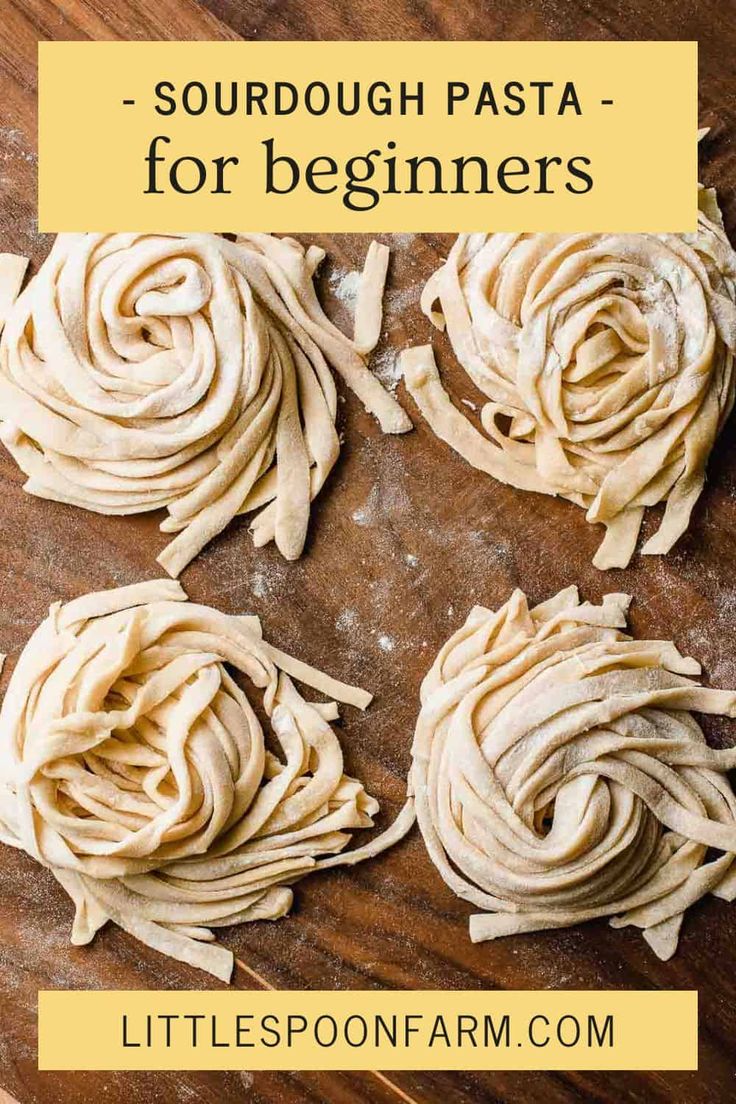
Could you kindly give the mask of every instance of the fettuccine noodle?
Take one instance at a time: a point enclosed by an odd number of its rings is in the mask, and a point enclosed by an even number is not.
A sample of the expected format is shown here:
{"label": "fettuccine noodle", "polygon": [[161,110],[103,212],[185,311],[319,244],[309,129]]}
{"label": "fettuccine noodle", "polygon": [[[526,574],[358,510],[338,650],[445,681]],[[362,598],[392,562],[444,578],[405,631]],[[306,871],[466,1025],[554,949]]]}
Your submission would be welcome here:
{"label": "fettuccine noodle", "polygon": [[469,920],[472,941],[565,927],[596,918],[611,917],[612,927],[638,926],[657,955],[665,960],[675,952],[684,911],[708,892],[730,902],[736,894],[736,799],[726,772],[736,766],[736,749],[711,750],[690,711],[736,716],[736,692],[702,688],[694,679],[701,667],[666,641],[637,641],[624,633],[629,596],[609,593],[600,606],[581,602],[574,586],[533,609],[519,590],[496,612],[478,606],[443,647],[423,683],[410,778],[419,822],[431,859],[450,888],[478,910]]}
{"label": "fettuccine noodle", "polygon": [[251,526],[256,547],[273,540],[286,559],[297,559],[305,544],[311,500],[319,493],[339,454],[335,385],[328,363],[338,371],[387,433],[401,433],[412,427],[405,413],[367,368],[365,360],[379,338],[388,249],[372,243],[357,303],[355,340],[347,339],[323,314],[311,280],[324,251],[264,234],[241,235],[234,243],[219,235],[60,234],[36,277],[12,306],[26,262],[6,255],[0,267],[0,325],[6,321],[0,349],[0,437],[28,478],[26,491],[104,514],[132,514],[164,507],[169,511],[161,530],[178,533],[157,559],[173,577],[238,513],[257,511]]}
{"label": "fettuccine noodle", "polygon": [[641,549],[646,554],[667,553],[685,530],[704,483],[707,458],[734,402],[734,350],[736,346],[736,256],[726,236],[714,191],[700,188],[697,232],[690,234],[460,234],[445,263],[425,286],[422,307],[437,327],[447,329],[456,357],[486,400],[481,411],[482,433],[453,405],[442,384],[430,346],[408,350],[402,357],[408,389],[435,433],[475,467],[516,488],[565,497],[585,509],[587,521],[606,525],[606,535],[593,561],[601,569],[627,566],[634,552],[646,507],[666,503],[662,523]]}
{"label": "fettuccine noodle", "polygon": [[[308,703],[295,688],[291,676],[333,698],[365,710],[371,699],[367,692],[339,683],[265,643],[258,618],[229,616],[190,602],[178,583],[164,579],[94,594],[51,607],[49,616],[31,637],[14,670],[0,712],[0,838],[48,867],[76,904],[72,943],[86,945],[109,919],[152,948],[229,980],[234,955],[214,940],[213,928],[256,920],[281,918],[291,907],[293,882],[323,867],[354,863],[378,854],[398,840],[412,824],[405,813],[369,844],[342,855],[354,829],[370,828],[379,806],[359,782],[345,774],[340,744],[330,724],[337,716],[336,702]],[[279,754],[268,749],[256,712],[224,664],[240,671],[261,694]]]}

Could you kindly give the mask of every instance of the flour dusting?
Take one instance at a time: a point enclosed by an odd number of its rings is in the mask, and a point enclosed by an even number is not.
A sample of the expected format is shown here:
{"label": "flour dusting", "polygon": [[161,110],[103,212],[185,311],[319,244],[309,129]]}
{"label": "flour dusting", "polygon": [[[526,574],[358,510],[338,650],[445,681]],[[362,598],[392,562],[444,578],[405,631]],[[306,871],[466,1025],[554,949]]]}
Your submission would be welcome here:
{"label": "flour dusting", "polygon": [[254,572],[251,577],[251,588],[255,597],[260,598],[265,598],[269,592],[268,580],[263,572]]}
{"label": "flour dusting", "polygon": [[336,620],[336,628],[341,632],[346,632],[354,630],[358,624],[358,615],[354,609],[346,608],[341,611]]}
{"label": "flour dusting", "polygon": [[0,127],[0,160],[5,161],[21,160],[27,163],[36,163],[38,159],[35,152],[27,148],[23,134],[18,128],[10,127]]}
{"label": "flour dusting", "polygon": [[331,274],[329,280],[330,288],[342,304],[354,311],[357,301],[361,279],[361,272],[355,271],[337,270]]}
{"label": "flour dusting", "polygon": [[402,376],[399,354],[394,349],[390,347],[374,355],[371,359],[370,366],[373,372],[389,392],[395,393]]}

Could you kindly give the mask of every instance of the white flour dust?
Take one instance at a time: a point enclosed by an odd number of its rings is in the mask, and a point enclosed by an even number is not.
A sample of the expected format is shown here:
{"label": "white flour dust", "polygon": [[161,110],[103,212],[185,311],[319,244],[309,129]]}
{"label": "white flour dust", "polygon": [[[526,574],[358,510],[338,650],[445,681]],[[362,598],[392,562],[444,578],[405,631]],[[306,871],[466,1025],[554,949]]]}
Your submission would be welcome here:
{"label": "white flour dust", "polygon": [[402,375],[401,371],[399,353],[394,349],[390,347],[372,356],[370,363],[371,369],[385,387],[395,394]]}
{"label": "white flour dust", "polygon": [[358,615],[354,609],[346,608],[341,611],[336,620],[335,625],[339,632],[349,632],[355,630],[358,625]]}
{"label": "white flour dust", "polygon": [[361,273],[357,271],[347,271],[338,269],[329,276],[329,284],[332,291],[342,304],[354,311],[357,301],[361,278]]}

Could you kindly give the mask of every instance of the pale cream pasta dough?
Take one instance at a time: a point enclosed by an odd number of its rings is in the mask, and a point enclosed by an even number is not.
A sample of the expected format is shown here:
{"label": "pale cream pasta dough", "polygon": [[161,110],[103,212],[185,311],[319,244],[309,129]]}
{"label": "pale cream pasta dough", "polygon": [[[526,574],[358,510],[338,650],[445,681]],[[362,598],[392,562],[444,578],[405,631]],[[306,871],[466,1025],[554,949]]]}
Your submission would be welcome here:
{"label": "pale cream pasta dough", "polygon": [[695,681],[701,667],[666,640],[633,640],[625,631],[629,597],[610,593],[600,606],[581,601],[574,586],[532,609],[519,589],[497,612],[477,606],[441,650],[423,683],[410,778],[418,819],[429,854],[447,885],[476,909],[469,922],[473,942],[567,926],[606,916],[614,927],[636,926],[661,959],[674,954],[684,912],[708,892],[729,902],[736,896],[736,799],[726,771],[736,767],[736,749],[712,750],[691,712],[736,716],[736,692],[704,688]]}
{"label": "pale cream pasta dough", "polygon": [[435,433],[473,466],[516,488],[564,497],[585,509],[588,522],[604,524],[606,533],[593,562],[600,569],[627,566],[633,554],[646,508],[665,503],[662,523],[641,549],[646,554],[667,553],[685,530],[704,483],[708,456],[733,404],[736,337],[736,256],[727,239],[714,191],[700,187],[697,230],[684,234],[461,234],[445,262],[429,280],[422,295],[422,307],[438,329],[446,327],[456,357],[482,396],[479,429],[453,404],[442,383],[429,345],[405,351],[402,365],[408,389]]}
{"label": "pale cream pasta dough", "polygon": [[299,557],[305,542],[311,505],[339,455],[333,366],[387,433],[401,433],[412,427],[407,415],[367,368],[366,359],[379,338],[389,249],[374,242],[369,249],[357,301],[354,337],[349,339],[326,318],[315,293],[312,277],[324,251],[265,234],[240,235],[235,242],[215,235],[60,234],[38,273],[16,300],[26,261],[6,254],[0,260],[0,326],[5,323],[0,349],[0,437],[27,476],[26,491],[104,514],[132,514],[166,507],[163,531],[177,534],[157,559],[173,577],[237,514],[255,512],[251,527],[256,547],[273,540],[287,560]]}
{"label": "pale cream pasta dough", "polygon": [[[318,869],[370,859],[400,838],[412,824],[407,810],[385,832],[362,847],[342,854],[355,830],[370,828],[379,806],[359,781],[345,774],[341,746],[330,723],[337,718],[336,699],[365,710],[371,695],[340,683],[266,644],[257,618],[232,616],[190,602],[177,581],[157,580],[57,603],[30,639],[13,672],[0,712],[0,840],[29,854],[53,873],[77,906],[71,942],[86,945],[109,919],[154,949],[228,980],[233,968],[233,953],[215,941],[214,931],[221,926],[280,918],[292,907],[292,883]],[[228,666],[259,690],[275,743],[269,748],[255,710]],[[335,701],[309,703],[294,686],[293,677]]]}

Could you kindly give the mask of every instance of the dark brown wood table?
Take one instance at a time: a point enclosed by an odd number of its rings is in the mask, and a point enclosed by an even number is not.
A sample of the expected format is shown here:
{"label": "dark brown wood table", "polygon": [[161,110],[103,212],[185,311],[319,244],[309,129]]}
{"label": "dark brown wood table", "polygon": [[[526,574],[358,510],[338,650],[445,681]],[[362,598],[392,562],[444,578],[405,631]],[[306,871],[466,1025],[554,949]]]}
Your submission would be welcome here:
{"label": "dark brown wood table", "polygon": [[[657,962],[636,930],[613,931],[604,923],[473,947],[466,932],[469,909],[440,882],[416,831],[391,853],[348,872],[329,872],[299,885],[294,913],[279,923],[243,926],[221,934],[241,960],[280,988],[697,988],[700,993],[700,1073],[391,1073],[387,1083],[368,1073],[39,1073],[36,1068],[36,993],[41,987],[194,988],[210,986],[206,976],[147,950],[111,925],[87,949],[69,946],[72,905],[54,879],[23,854],[0,847],[0,1084],[22,1104],[76,1104],[94,1099],[113,1104],[328,1101],[337,1104],[407,1100],[437,1104],[481,1102],[669,1101],[718,1104],[734,1099],[736,1088],[736,907],[709,898],[687,916],[678,953],[668,964]],[[495,606],[517,585],[538,601],[574,581],[591,600],[621,588],[635,595],[631,621],[639,634],[669,638],[702,661],[711,685],[736,686],[736,424],[733,420],[717,445],[690,532],[666,559],[636,557],[629,570],[599,574],[590,563],[600,535],[573,505],[511,490],[470,469],[417,419],[413,434],[385,438],[349,393],[340,411],[346,445],[332,478],[315,504],[306,556],[286,565],[272,546],[255,552],[244,520],[234,523],[183,575],[190,596],[231,612],[257,612],[272,642],[377,694],[365,716],[348,709],[343,733],[348,765],[380,799],[384,824],[401,804],[420,681],[439,646],[475,602]],[[701,121],[714,126],[702,158],[701,178],[718,187],[729,230],[736,233],[736,6],[729,0],[524,0],[515,4],[497,0],[270,0],[266,4],[243,0],[0,0],[0,251],[26,252],[37,267],[51,243],[36,231],[36,44],[39,39],[177,38],[698,39],[700,46]],[[20,473],[3,450],[0,454],[0,647],[13,661],[52,600],[155,576],[159,517],[103,518],[25,495]],[[448,236],[400,236],[394,239],[385,333],[378,365],[390,375],[396,349],[431,336],[417,305],[417,292],[451,245]],[[319,280],[327,309],[338,323],[351,323],[339,281],[363,262],[367,238],[342,235],[320,239],[330,255]],[[443,339],[435,342],[454,393],[470,396]],[[715,742],[736,738],[734,723],[714,722],[706,727]],[[234,984],[246,989],[255,983],[241,969]],[[382,634],[393,641],[392,651],[378,645]]]}

